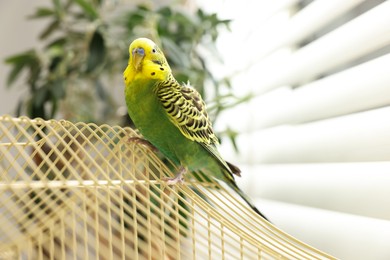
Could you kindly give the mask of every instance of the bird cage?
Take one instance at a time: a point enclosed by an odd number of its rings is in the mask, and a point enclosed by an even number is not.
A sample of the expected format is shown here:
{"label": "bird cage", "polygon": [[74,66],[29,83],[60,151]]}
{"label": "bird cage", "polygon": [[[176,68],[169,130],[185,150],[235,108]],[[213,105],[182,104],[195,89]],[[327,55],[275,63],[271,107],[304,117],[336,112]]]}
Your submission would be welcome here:
{"label": "bird cage", "polygon": [[176,170],[172,164],[161,159],[148,147],[128,139],[139,135],[130,128],[61,121],[9,117],[1,116],[0,124],[0,259],[283,259],[335,259],[330,256],[305,244],[290,236],[257,215],[228,188],[200,173],[186,176],[185,184],[168,186],[163,179]]}

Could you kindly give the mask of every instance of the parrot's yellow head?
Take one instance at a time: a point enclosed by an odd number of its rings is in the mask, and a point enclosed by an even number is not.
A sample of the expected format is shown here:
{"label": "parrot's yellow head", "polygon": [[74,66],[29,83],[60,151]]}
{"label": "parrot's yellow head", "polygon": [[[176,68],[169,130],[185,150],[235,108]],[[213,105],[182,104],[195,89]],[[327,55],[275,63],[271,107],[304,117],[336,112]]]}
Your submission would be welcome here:
{"label": "parrot's yellow head", "polygon": [[171,70],[163,53],[153,41],[149,39],[145,38],[138,38],[131,43],[129,47],[129,60],[128,65],[124,72],[124,78],[126,85],[132,81],[139,78],[146,79],[166,80],[168,76],[171,72]]}

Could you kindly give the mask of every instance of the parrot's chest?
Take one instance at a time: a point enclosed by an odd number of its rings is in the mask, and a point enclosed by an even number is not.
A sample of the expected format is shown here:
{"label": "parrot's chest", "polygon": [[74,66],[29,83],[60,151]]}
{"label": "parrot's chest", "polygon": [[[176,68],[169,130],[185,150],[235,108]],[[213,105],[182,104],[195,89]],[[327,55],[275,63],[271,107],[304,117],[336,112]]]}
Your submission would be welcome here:
{"label": "parrot's chest", "polygon": [[150,83],[139,82],[135,82],[127,87],[125,92],[126,98],[126,102],[129,114],[131,118],[136,126],[141,132],[143,135],[143,129],[148,129],[153,128],[156,123],[155,121],[161,116],[161,110],[160,105],[155,94],[153,90],[153,85]]}
{"label": "parrot's chest", "polygon": [[178,134],[179,130],[171,123],[166,115],[161,103],[158,99],[153,87],[147,83],[139,85],[135,84],[127,86],[126,93],[126,101],[129,114],[136,127],[144,137],[168,157],[176,161],[178,160],[175,154],[176,149],[173,144],[182,138]]}

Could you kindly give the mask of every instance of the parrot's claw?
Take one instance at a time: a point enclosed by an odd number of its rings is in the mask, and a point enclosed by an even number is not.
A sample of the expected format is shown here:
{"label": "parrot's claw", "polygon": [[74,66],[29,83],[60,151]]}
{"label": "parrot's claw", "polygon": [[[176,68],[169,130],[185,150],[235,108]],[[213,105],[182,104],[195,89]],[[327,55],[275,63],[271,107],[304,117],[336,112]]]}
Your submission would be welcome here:
{"label": "parrot's claw", "polygon": [[176,177],[170,178],[168,177],[164,178],[164,181],[166,181],[167,185],[172,186],[172,185],[176,185],[177,183],[182,184],[184,183],[184,179],[181,175],[178,179],[177,175]]}
{"label": "parrot's claw", "polygon": [[178,173],[175,177],[171,178],[167,177],[163,179],[166,181],[167,185],[176,185],[177,183],[182,184],[184,183],[184,179],[183,175],[187,172],[187,169],[184,167],[180,167],[180,169]]}
{"label": "parrot's claw", "polygon": [[128,142],[133,143],[139,144],[144,146],[148,148],[154,152],[158,152],[158,150],[155,146],[145,139],[138,137],[130,137],[128,140]]}

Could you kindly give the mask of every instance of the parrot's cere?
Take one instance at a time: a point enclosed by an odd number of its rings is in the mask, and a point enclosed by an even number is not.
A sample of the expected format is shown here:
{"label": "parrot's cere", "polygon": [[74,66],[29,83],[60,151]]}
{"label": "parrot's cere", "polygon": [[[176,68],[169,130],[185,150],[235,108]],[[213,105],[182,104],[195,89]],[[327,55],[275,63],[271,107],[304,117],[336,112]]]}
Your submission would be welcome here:
{"label": "parrot's cere", "polygon": [[146,38],[140,38],[133,41],[128,49],[130,55],[128,65],[124,72],[125,90],[125,97],[129,115],[143,137],[159,150],[168,158],[181,167],[175,178],[167,179],[168,184],[172,185],[178,182],[183,182],[183,175],[188,171],[194,171],[201,170],[213,177],[226,183],[244,199],[253,210],[266,219],[250,201],[248,197],[239,189],[235,182],[233,175],[241,176],[239,168],[223,160],[216,147],[219,143],[213,131],[211,122],[206,111],[205,103],[198,92],[188,84],[179,84],[173,76],[171,70],[163,53],[154,42]]}

